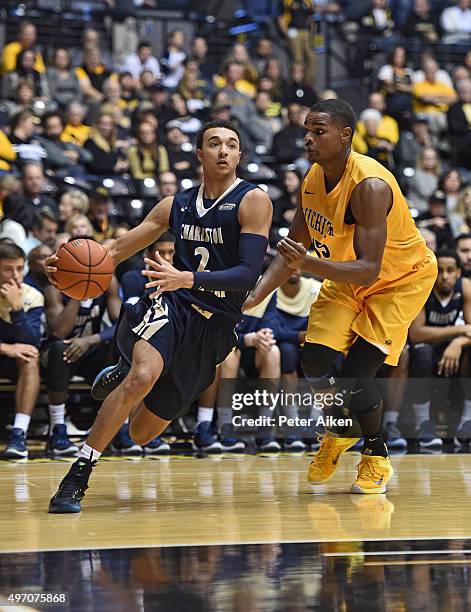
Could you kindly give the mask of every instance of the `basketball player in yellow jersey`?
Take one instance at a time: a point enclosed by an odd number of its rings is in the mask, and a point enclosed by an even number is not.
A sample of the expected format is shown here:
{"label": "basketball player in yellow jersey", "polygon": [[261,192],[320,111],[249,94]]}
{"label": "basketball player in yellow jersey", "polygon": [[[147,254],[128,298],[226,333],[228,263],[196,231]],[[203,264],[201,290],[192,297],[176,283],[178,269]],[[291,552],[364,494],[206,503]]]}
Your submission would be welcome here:
{"label": "basketball player in yellow jersey", "polygon": [[[351,490],[355,493],[383,493],[393,472],[385,445],[380,436],[382,404],[374,383],[374,376],[382,364],[397,365],[411,323],[420,311],[431,291],[437,275],[436,260],[416,228],[403,195],[393,175],[373,159],[352,152],[351,145],[356,120],[351,105],[341,100],[327,100],[313,105],[305,120],[305,144],[309,160],[313,163],[300,188],[299,205],[288,237],[278,244],[279,253],[247,300],[245,308],[253,307],[290,276],[292,269],[299,269],[325,279],[317,301],[312,305],[302,359],[303,373],[317,392],[341,388],[345,408],[355,415],[365,440],[357,476]],[[340,456],[359,441],[358,437],[348,437],[346,430],[338,429],[325,435],[309,469],[308,480],[314,484],[324,484],[334,475]],[[341,373],[334,368],[339,351],[345,355]],[[315,257],[308,255],[307,250],[312,244]]]}

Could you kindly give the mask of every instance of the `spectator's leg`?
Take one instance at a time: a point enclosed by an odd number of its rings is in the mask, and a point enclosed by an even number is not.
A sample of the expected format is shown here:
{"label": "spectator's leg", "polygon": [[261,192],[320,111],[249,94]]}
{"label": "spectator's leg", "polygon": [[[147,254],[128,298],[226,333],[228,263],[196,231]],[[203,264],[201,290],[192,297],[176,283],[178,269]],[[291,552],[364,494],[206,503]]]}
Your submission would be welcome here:
{"label": "spectator's leg", "polygon": [[40,386],[39,359],[32,359],[29,363],[19,359],[16,360],[18,372],[18,378],[15,393],[15,421],[13,427],[18,427],[26,433],[29,425],[32,413],[36,404]]}
{"label": "spectator's leg", "polygon": [[233,350],[226,358],[219,368],[221,383],[219,386],[219,391],[217,400],[218,406],[218,423],[220,431],[224,425],[231,425],[232,415],[232,396],[235,389],[235,379],[237,378],[241,355],[239,350]]}
{"label": "spectator's leg", "polygon": [[71,374],[71,365],[64,360],[64,352],[68,346],[62,340],[58,340],[50,343],[48,348],[46,373],[45,380],[48,394],[50,425],[51,430],[57,425],[63,425],[65,417],[65,406]]}
{"label": "spectator's leg", "polygon": [[302,46],[303,61],[305,61],[306,71],[306,81],[311,85],[315,85],[316,69],[316,56],[313,44],[313,38],[311,33],[309,30],[305,30],[300,33],[300,43]]}

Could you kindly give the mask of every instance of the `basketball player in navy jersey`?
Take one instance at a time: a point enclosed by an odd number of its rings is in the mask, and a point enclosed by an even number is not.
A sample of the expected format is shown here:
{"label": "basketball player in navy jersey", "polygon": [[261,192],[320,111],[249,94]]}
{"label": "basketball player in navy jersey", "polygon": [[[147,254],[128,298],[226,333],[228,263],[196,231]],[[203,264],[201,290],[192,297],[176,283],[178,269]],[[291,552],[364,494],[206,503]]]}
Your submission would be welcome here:
{"label": "basketball player in navy jersey", "polygon": [[[115,241],[109,249],[116,265],[149,245],[168,229],[176,236],[174,265],[165,261],[156,253],[156,262],[147,259],[146,263],[153,269],[142,273],[155,279],[147,283],[148,293],[136,304],[123,306],[117,330],[116,342],[121,355],[130,365],[130,372],[105,400],[79,457],[61,483],[49,506],[49,511],[55,513],[78,512],[93,466],[126,418],[130,417],[129,434],[138,444],[143,445],[164,431],[171,421],[185,413],[194,399],[213,381],[217,367],[235,347],[234,326],[242,319],[241,308],[247,294],[254,287],[261,272],[272,215],[271,201],[263,190],[236,177],[236,171],[241,155],[241,142],[237,129],[227,122],[211,122],[202,129],[197,142],[197,155],[203,169],[204,182],[199,186],[161,200],[139,226]],[[48,259],[48,273],[54,273],[55,257]]]}

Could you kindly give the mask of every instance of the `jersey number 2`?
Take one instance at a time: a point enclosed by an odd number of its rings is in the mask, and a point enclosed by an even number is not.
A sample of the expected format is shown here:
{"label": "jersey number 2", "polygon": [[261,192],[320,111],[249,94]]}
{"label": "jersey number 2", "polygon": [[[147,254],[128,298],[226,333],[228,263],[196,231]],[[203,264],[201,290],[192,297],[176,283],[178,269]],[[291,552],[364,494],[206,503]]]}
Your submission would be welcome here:
{"label": "jersey number 2", "polygon": [[194,252],[195,256],[201,256],[200,264],[199,265],[197,269],[198,272],[206,271],[210,271],[210,270],[206,268],[206,266],[209,260],[209,251],[204,247],[197,247]]}

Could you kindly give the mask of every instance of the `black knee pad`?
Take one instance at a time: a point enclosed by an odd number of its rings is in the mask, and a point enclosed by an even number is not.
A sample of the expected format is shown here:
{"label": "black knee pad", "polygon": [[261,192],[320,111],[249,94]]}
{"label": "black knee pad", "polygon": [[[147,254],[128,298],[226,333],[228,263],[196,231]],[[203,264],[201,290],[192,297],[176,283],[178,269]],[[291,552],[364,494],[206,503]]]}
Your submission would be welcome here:
{"label": "black knee pad", "polygon": [[313,389],[328,389],[336,385],[338,373],[336,363],[339,353],[333,349],[322,345],[311,343],[305,343],[301,357],[301,367],[306,378]]}
{"label": "black knee pad", "polygon": [[47,365],[45,373],[45,378],[46,386],[49,391],[60,392],[65,392],[68,388],[70,377],[70,365],[63,358],[63,354],[68,345],[61,340],[50,342],[48,348]]}
{"label": "black knee pad", "polygon": [[411,346],[410,353],[410,378],[429,378],[433,376],[434,372],[434,347],[430,344],[424,343],[420,343]]}
{"label": "black knee pad", "polygon": [[366,378],[368,379],[361,379],[357,380],[355,387],[350,393],[349,404],[349,408],[352,413],[366,413],[374,411],[381,402],[381,396],[378,391],[374,379]]}

